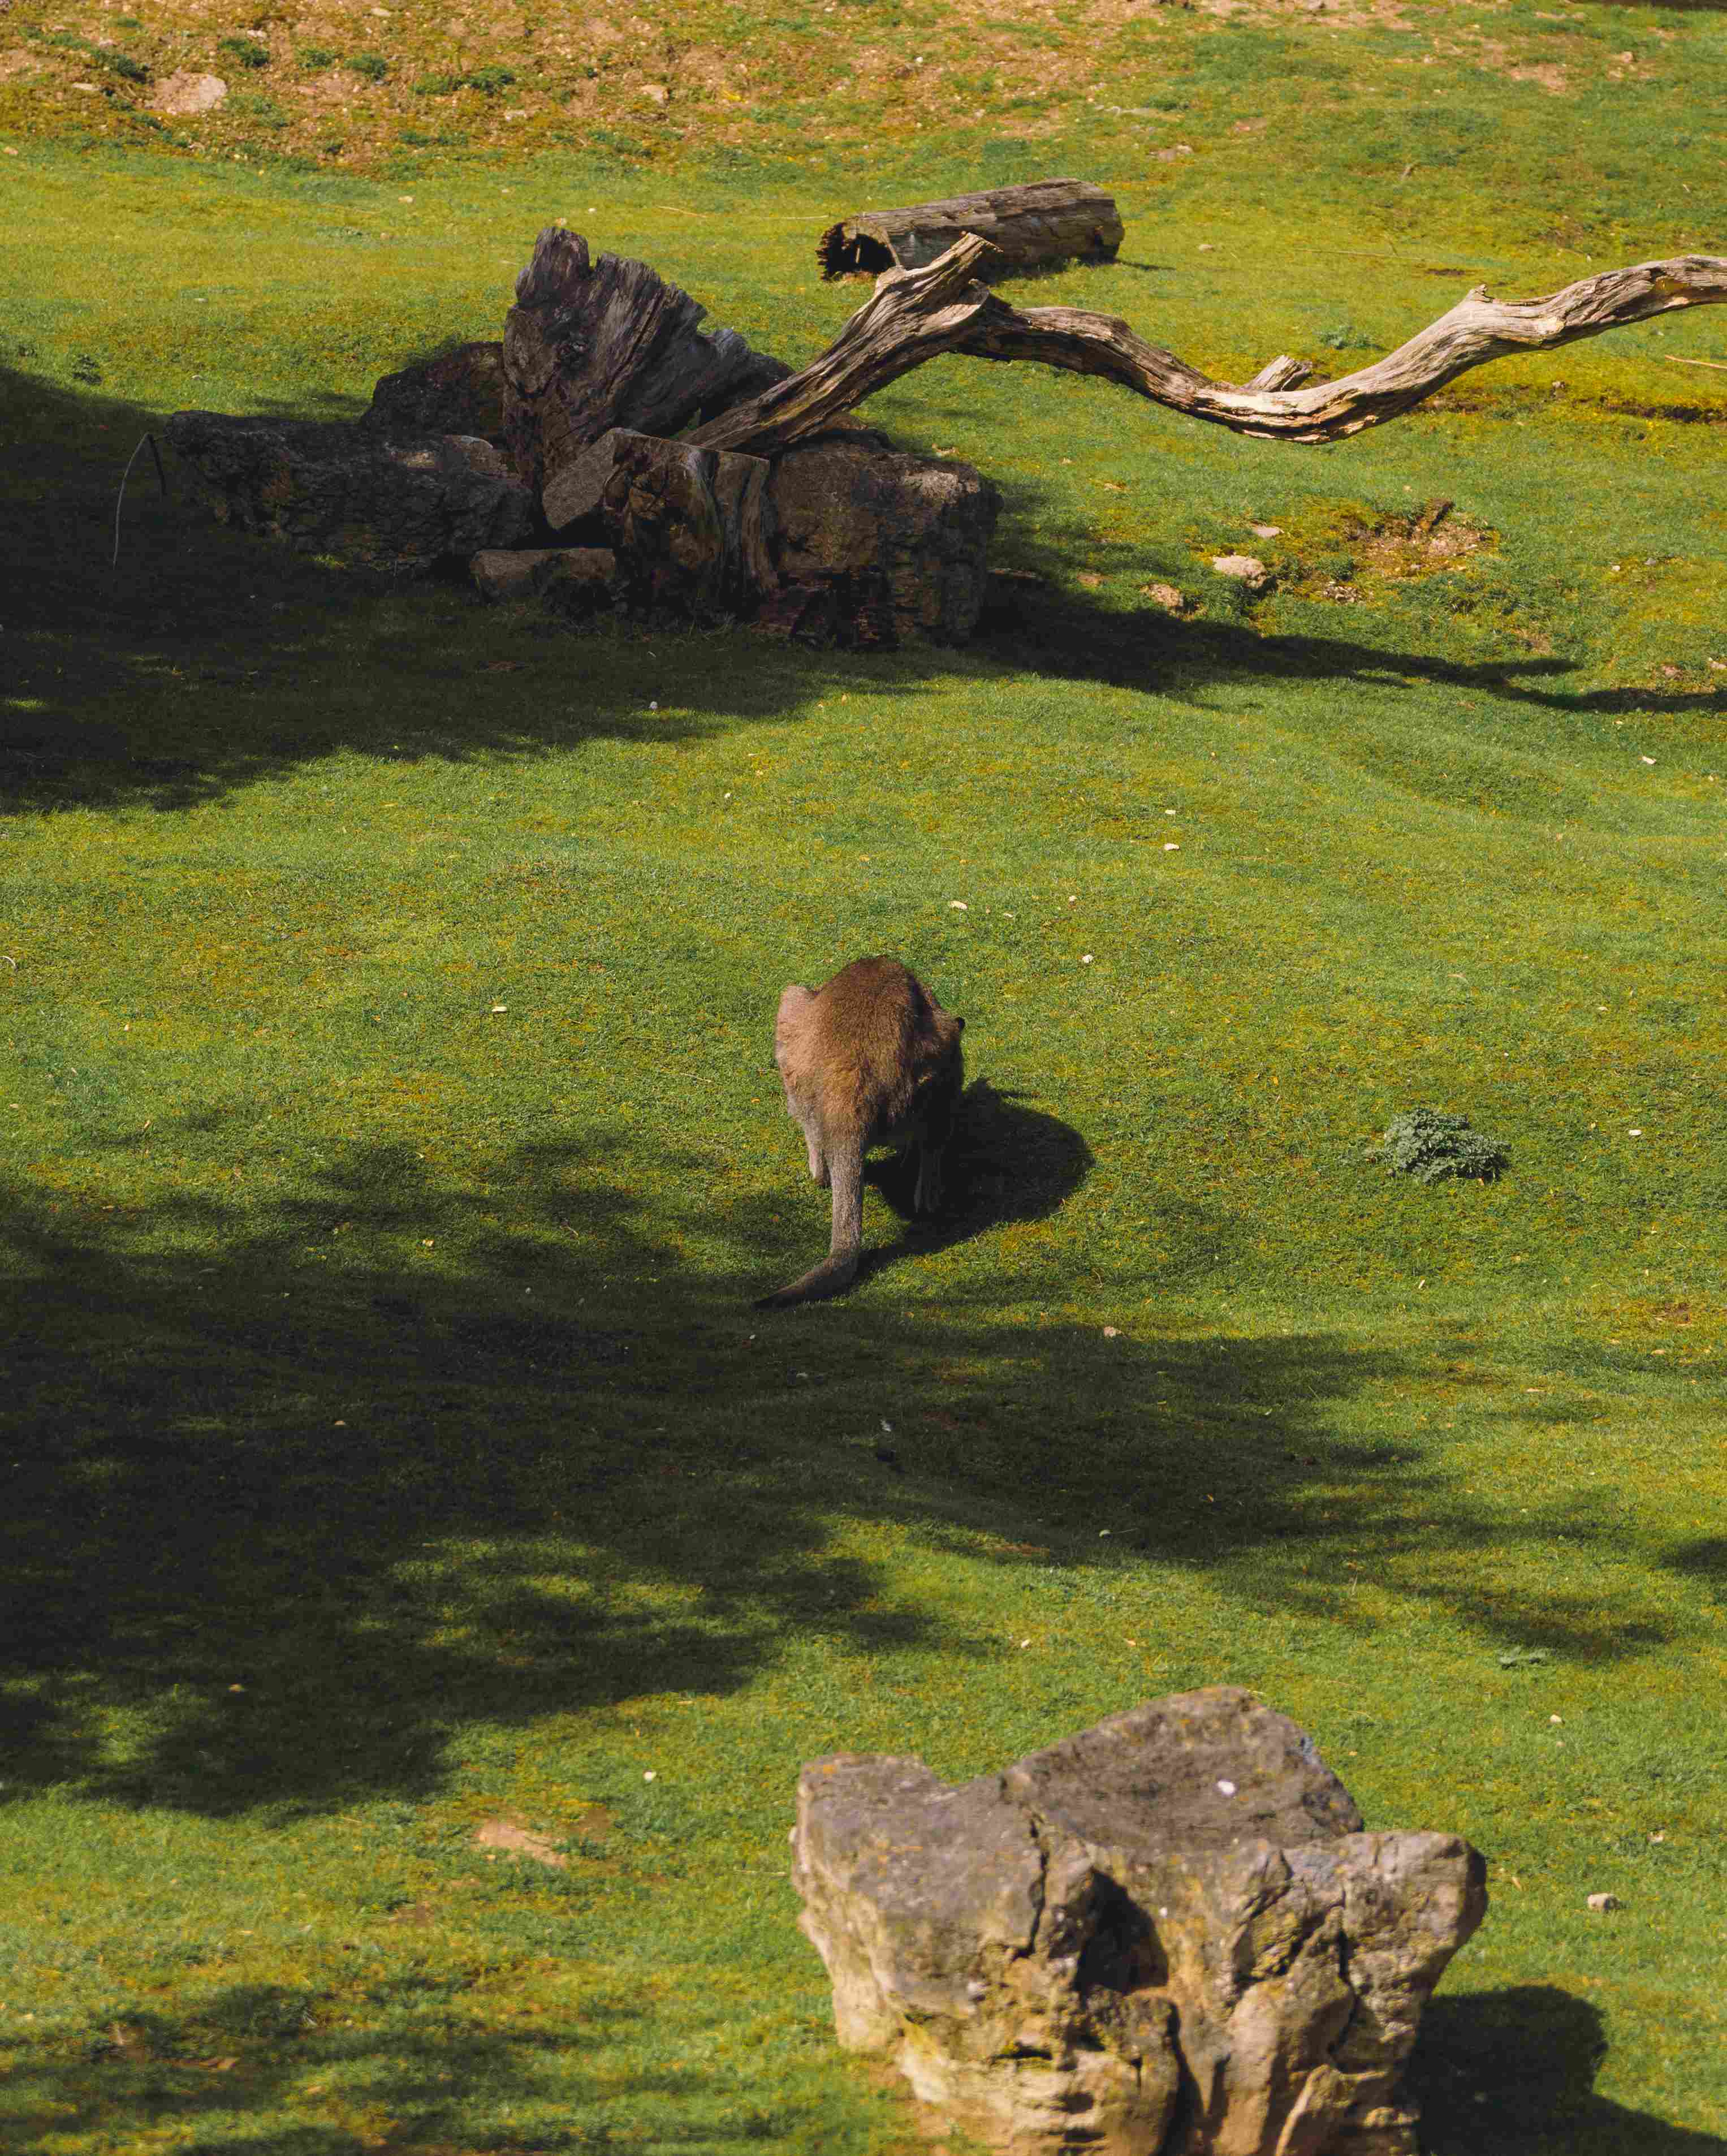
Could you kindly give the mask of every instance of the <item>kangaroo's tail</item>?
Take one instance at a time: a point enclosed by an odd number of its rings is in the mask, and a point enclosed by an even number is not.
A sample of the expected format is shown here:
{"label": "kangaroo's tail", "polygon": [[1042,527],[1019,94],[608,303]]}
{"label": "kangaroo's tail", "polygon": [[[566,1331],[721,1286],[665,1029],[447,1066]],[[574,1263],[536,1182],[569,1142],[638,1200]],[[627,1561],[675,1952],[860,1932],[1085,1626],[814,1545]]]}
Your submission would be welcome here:
{"label": "kangaroo's tail", "polygon": [[756,1302],[757,1308],[783,1307],[835,1296],[852,1282],[858,1270],[862,1230],[864,1164],[862,1143],[848,1141],[829,1157],[833,1199],[832,1244],[828,1257],[805,1275]]}

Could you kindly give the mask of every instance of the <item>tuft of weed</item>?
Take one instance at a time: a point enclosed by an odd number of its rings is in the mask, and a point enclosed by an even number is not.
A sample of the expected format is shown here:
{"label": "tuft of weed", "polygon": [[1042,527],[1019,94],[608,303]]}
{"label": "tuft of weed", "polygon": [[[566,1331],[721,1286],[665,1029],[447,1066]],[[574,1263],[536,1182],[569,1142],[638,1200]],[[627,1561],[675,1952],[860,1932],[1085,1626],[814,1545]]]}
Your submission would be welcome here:
{"label": "tuft of weed", "polygon": [[259,69],[269,66],[271,54],[267,46],[254,38],[241,35],[233,35],[218,40],[217,52],[237,66],[249,69]]}
{"label": "tuft of weed", "polygon": [[1509,1157],[1500,1144],[1473,1131],[1467,1116],[1419,1107],[1396,1118],[1366,1157],[1370,1161],[1386,1163],[1388,1173],[1407,1173],[1426,1185],[1450,1178],[1495,1181],[1509,1164]]}
{"label": "tuft of weed", "polygon": [[345,64],[350,71],[372,83],[382,82],[389,74],[389,63],[381,55],[372,53],[360,53],[350,58]]}

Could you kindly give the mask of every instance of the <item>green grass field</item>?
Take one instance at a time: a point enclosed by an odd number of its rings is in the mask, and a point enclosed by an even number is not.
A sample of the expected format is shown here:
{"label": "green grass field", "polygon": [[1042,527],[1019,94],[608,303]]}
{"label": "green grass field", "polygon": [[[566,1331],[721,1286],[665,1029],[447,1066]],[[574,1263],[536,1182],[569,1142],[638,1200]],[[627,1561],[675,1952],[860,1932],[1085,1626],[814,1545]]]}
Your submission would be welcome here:
{"label": "green grass field", "polygon": [[[1719,10],[1516,5],[1102,18],[1109,73],[1052,17],[1048,121],[1007,79],[818,147],[802,103],[831,24],[800,7],[748,148],[692,119],[677,143],[341,171],[74,135],[64,104],[2,104],[0,336],[0,1084],[10,1353],[0,1420],[0,2150],[438,2156],[587,2148],[882,2156],[920,2145],[903,2099],[833,2046],[820,1964],[797,1932],[784,1838],[799,1763],[833,1748],[915,1750],[949,1777],[982,1771],[1148,1696],[1242,1682],[1309,1727],[1375,1825],[1460,1830],[1489,1856],[1493,1910],[1432,2007],[1417,2064],[1431,2156],[1699,2156],[1727,2149],[1724,1644],[1727,927],[1727,311],[1474,372],[1405,421],[1320,451],[1243,441],[1045,371],[943,360],[866,408],[899,444],[971,459],[1003,488],[1000,593],[970,648],[846,654],[720,632],[571,631],[438,582],[399,589],[226,533],[140,458],[114,535],[120,470],[174,408],[351,416],[380,375],[452,339],[497,335],[513,275],[551,218],[654,264],[769,351],[812,357],[865,290],[815,280],[814,238],[844,208],[1064,171],[1110,185],[1129,225],[1121,259],[1007,291],[1099,308],[1229,378],[1285,350],[1344,372],[1484,283],[1507,297],[1685,247],[1727,253]],[[869,1199],[864,1276],[840,1303],[764,1317],[749,1301],[813,1261],[828,1232],[769,1056],[779,988],[893,949],[969,1021],[958,1202],[934,1229]],[[1419,1187],[1362,1158],[1396,1115],[1460,1110],[1509,1153],[1499,1182]],[[874,34],[962,53],[966,18],[904,8]],[[1407,535],[1438,501],[1469,545],[1429,560]],[[1277,572],[1255,598],[1208,567],[1242,547]]]}

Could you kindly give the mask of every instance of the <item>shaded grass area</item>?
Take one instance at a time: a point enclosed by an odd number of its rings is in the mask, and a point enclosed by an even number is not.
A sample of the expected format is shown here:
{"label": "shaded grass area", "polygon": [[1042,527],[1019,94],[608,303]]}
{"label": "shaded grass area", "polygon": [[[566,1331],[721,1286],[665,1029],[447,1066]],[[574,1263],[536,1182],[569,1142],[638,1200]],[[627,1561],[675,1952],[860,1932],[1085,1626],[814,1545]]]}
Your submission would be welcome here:
{"label": "shaded grass area", "polygon": [[[581,639],[444,584],[397,589],[231,537],[139,460],[109,570],[118,471],[146,427],[177,403],[344,417],[412,353],[495,330],[534,229],[557,213],[664,267],[762,346],[807,357],[860,297],[808,275],[828,192],[760,160],[685,202],[618,163],[555,162],[396,188],[32,148],[9,169],[27,275],[2,308],[0,912],[7,1352],[0,1825],[0,2145],[27,2150],[656,2148],[889,2150],[910,2140],[902,2104],[833,2052],[818,1965],[795,1933],[782,1841],[797,1763],[836,1748],[918,1750],[950,1777],[979,1772],[1143,1697],[1211,1681],[1245,1682],[1309,1726],[1375,1825],[1456,1828],[1491,1856],[1494,1910],[1432,2014],[1418,2066],[1435,2156],[1700,2156],[1727,2135],[1719,2009],[1724,1121],[1709,1050],[1723,1027],[1720,395],[1668,356],[1723,357],[1710,316],[1483,372],[1399,427],[1309,458],[1161,419],[1091,383],[959,362],[914,376],[870,408],[904,442],[971,458],[1004,485],[1003,579],[970,650],[851,655],[631,628]],[[1342,146],[1297,203],[1248,202],[1205,150],[1150,174],[1126,114],[1087,120],[1130,214],[1129,261],[1038,280],[1033,295],[1108,309],[1224,374],[1299,348],[1341,370],[1482,276],[1531,290],[1601,237],[1628,259],[1697,240],[1666,140],[1678,77],[1598,90],[1616,136],[1556,127],[1557,96],[1468,63],[1498,126],[1491,187],[1461,116],[1353,131],[1320,100],[1464,80],[1394,28],[1323,48],[1287,25],[1182,23],[1171,126],[1261,116],[1274,91]],[[966,1019],[971,1073],[953,1214],[914,1228],[879,1178],[856,1292],[787,1321],[747,1309],[826,1239],[766,1053],[778,988],[894,947]],[[1416,1190],[1361,1158],[1396,1113],[1461,1108],[1511,1153],[1494,1187]],[[1483,542],[1463,560],[1386,575],[1363,540],[1448,498]],[[1364,198],[1362,174],[1414,141],[1456,150],[1444,192]],[[879,164],[930,192],[995,176],[950,146]],[[1208,566],[1232,547],[1265,553],[1273,583],[1251,599]],[[501,1820],[566,1860],[544,1866],[476,1839]]]}

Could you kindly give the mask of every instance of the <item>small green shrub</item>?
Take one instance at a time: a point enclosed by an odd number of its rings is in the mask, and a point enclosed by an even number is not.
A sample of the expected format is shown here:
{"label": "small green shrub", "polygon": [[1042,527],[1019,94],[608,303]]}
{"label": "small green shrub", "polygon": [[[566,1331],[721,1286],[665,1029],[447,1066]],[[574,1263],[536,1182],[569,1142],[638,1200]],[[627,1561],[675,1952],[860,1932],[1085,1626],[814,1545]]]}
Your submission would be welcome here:
{"label": "small green shrub", "polygon": [[333,49],[318,45],[310,45],[299,49],[296,56],[297,64],[305,71],[320,71],[335,66],[339,63],[340,54]]}
{"label": "small green shrub", "polygon": [[460,78],[451,73],[433,73],[417,78],[412,85],[413,94],[422,96],[437,96],[452,95],[460,85]]}
{"label": "small green shrub", "polygon": [[240,67],[254,69],[263,69],[269,64],[270,54],[267,47],[254,38],[244,36],[230,36],[218,41],[217,51]]}
{"label": "small green shrub", "polygon": [[469,72],[461,78],[462,84],[489,96],[499,95],[518,79],[513,70],[502,65],[489,65]]}
{"label": "small green shrub", "polygon": [[103,55],[104,64],[113,73],[127,80],[141,84],[150,81],[151,73],[149,68],[130,55],[121,53],[109,53]]}
{"label": "small green shrub", "polygon": [[1473,1131],[1466,1116],[1420,1108],[1397,1117],[1365,1158],[1386,1163],[1388,1173],[1408,1173],[1424,1184],[1456,1177],[1495,1181],[1509,1163],[1503,1147]]}
{"label": "small green shrub", "polygon": [[389,71],[389,63],[381,56],[369,52],[353,55],[346,64],[349,70],[375,84],[384,80]]}
{"label": "small green shrub", "polygon": [[289,125],[288,118],[273,97],[267,95],[238,94],[231,100],[231,109],[261,126],[274,131],[284,128]]}

